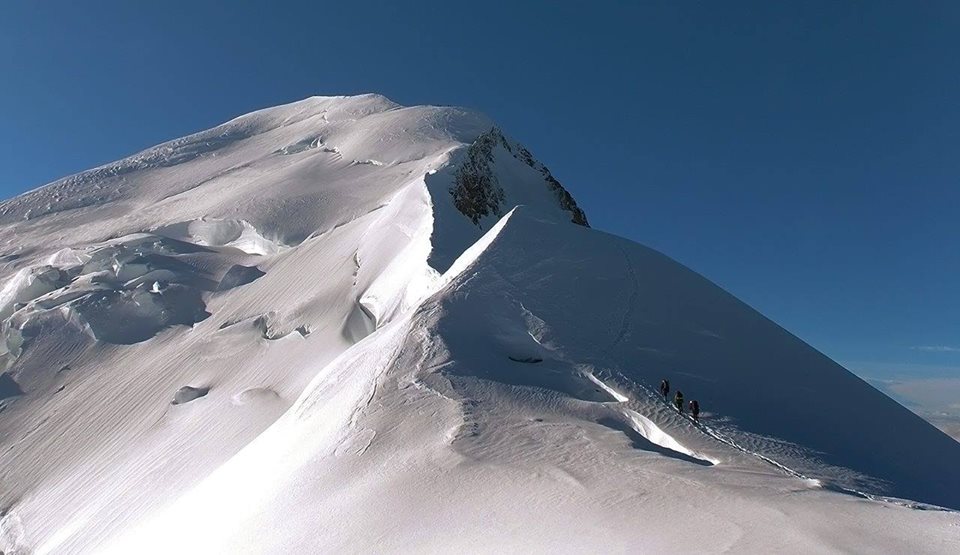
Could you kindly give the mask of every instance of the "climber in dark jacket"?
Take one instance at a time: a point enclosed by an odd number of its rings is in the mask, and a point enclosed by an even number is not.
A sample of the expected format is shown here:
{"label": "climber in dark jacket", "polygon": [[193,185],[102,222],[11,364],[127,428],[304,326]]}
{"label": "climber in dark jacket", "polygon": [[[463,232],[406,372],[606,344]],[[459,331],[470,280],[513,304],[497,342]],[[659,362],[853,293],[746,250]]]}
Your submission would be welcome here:
{"label": "climber in dark jacket", "polygon": [[678,411],[682,414],[683,412],[683,396],[682,392],[678,390],[675,395],[674,400],[674,404]]}
{"label": "climber in dark jacket", "polygon": [[699,422],[699,417],[700,409],[699,404],[697,400],[691,400],[689,403],[689,408],[695,422]]}
{"label": "climber in dark jacket", "polygon": [[666,401],[670,390],[669,380],[663,379],[660,384],[659,390],[664,400]]}

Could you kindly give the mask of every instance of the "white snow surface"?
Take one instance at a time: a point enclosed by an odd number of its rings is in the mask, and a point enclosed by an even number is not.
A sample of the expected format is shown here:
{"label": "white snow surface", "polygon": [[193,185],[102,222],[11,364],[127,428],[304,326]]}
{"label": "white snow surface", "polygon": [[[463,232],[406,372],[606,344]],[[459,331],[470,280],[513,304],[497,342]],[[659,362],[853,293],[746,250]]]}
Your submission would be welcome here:
{"label": "white snow surface", "polygon": [[[378,95],[313,98],[248,114],[214,128],[64,179],[0,204],[0,548],[3,555],[35,553],[619,552],[626,553],[960,553],[960,445],[704,278],[650,248],[575,224],[541,166],[524,160],[515,142],[495,146],[489,167],[503,191],[502,208],[472,220],[457,210],[450,190],[471,145],[495,127],[485,116],[461,108],[400,106]],[[663,377],[704,409],[699,424],[678,413],[654,392]]]}

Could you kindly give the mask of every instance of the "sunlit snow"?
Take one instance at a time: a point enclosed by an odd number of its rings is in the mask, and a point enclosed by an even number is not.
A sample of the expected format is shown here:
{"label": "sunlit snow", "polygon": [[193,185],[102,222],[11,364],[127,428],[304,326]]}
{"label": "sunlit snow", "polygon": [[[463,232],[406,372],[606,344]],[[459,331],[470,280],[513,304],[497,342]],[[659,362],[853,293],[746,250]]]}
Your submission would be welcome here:
{"label": "sunlit snow", "polygon": [[[547,168],[482,114],[451,107],[402,107],[378,95],[314,98],[252,113],[0,203],[0,552],[6,555],[33,553],[640,552],[829,552],[960,553],[960,459],[960,445],[709,281],[650,248],[586,227],[586,216]],[[655,391],[662,377],[704,409],[697,423]],[[585,153],[583,164],[602,164],[602,154]]]}

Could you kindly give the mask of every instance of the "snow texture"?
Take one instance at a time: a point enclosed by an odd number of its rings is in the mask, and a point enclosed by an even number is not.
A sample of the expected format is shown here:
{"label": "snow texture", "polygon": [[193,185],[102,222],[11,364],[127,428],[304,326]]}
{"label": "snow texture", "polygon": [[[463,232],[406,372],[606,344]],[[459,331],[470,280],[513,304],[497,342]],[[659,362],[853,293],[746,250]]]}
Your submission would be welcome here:
{"label": "snow texture", "polygon": [[[0,203],[0,553],[595,552],[793,552],[954,553],[960,551],[960,445],[701,276],[649,248],[588,228],[586,215],[546,167],[483,115],[453,107],[402,107],[378,95],[314,98],[252,113]],[[699,423],[690,420],[653,392],[664,376],[704,409]]]}

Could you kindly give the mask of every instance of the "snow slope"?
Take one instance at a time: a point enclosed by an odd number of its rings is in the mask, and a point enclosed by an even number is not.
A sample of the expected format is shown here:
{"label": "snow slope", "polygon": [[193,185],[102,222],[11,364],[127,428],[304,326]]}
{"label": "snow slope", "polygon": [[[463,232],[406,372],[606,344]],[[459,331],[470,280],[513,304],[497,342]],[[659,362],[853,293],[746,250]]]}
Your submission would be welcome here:
{"label": "snow slope", "polygon": [[[960,508],[960,445],[700,276],[640,245],[587,228],[587,217],[547,169],[482,115],[456,108],[399,106],[378,95],[315,98],[255,113],[38,189],[0,204],[0,313],[5,347],[0,348],[0,550],[10,553],[158,552],[569,551],[951,552],[960,549],[958,513],[936,507]],[[663,376],[705,409],[701,425],[679,415],[652,392]]]}

